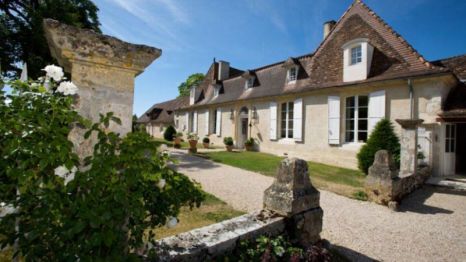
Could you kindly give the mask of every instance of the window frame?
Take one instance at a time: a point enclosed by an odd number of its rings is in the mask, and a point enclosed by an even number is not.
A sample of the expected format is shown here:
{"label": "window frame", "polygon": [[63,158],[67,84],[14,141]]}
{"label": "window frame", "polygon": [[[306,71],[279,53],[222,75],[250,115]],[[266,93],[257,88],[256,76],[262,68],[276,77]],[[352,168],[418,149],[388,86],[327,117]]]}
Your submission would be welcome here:
{"label": "window frame", "polygon": [[[280,139],[293,139],[294,135],[294,101],[287,101],[280,103]],[[285,119],[283,119],[283,115],[285,112]],[[285,131],[285,133],[283,136],[283,131]],[[282,125],[285,123],[285,126]]]}
{"label": "window frame", "polygon": [[[349,48],[349,65],[351,66],[356,65],[362,63],[362,44],[359,43]],[[356,52],[352,51],[354,50],[358,50]],[[356,56],[353,56],[354,55]]]}
{"label": "window frame", "polygon": [[[345,116],[344,120],[345,122],[345,143],[366,143],[369,135],[369,130],[368,132],[369,124],[369,95],[364,94],[360,95],[349,96],[345,98],[345,110],[344,108]],[[366,129],[360,129],[359,121],[366,121]],[[360,97],[366,97],[366,105],[360,106]],[[366,117],[360,117],[360,109],[366,108]],[[354,102],[353,106],[348,106],[348,99],[354,98]],[[366,133],[365,139],[359,139],[359,135],[362,131]],[[348,109],[354,111],[352,119],[351,117],[351,112],[348,116]],[[353,129],[348,125],[348,121],[353,121]],[[352,132],[354,137],[350,140],[347,135]]]}
{"label": "window frame", "polygon": [[[298,72],[299,68],[296,66],[292,66],[294,67],[290,67],[287,71],[287,81],[288,85],[290,83],[295,83],[297,80],[298,76]],[[291,79],[291,70],[294,70],[295,72],[294,79]]]}
{"label": "window frame", "polygon": [[245,89],[247,90],[253,88],[255,80],[255,77],[251,77],[247,79],[246,80],[245,85]]}
{"label": "window frame", "polygon": [[213,111],[213,115],[212,119],[213,123],[212,132],[210,133],[215,134],[217,133],[216,127],[217,129],[217,109],[214,109]]}

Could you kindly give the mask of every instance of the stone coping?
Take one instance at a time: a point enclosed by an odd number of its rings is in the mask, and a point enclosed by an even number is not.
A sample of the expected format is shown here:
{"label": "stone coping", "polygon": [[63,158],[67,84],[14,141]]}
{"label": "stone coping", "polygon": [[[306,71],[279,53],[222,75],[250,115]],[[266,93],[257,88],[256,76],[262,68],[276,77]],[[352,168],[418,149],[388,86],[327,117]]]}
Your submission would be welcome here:
{"label": "stone coping", "polygon": [[413,129],[417,127],[422,123],[425,121],[422,119],[396,119],[395,121],[399,124],[404,128],[409,129]]}

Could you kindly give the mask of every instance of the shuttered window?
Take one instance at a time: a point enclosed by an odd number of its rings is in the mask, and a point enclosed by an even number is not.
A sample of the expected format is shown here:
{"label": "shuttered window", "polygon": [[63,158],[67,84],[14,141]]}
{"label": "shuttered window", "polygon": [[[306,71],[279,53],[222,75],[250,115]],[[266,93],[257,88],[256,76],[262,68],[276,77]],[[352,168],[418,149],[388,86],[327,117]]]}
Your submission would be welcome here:
{"label": "shuttered window", "polygon": [[345,115],[345,125],[346,129],[345,134],[345,142],[364,142],[367,140],[368,132],[368,96],[353,96],[346,98]]}
{"label": "shuttered window", "polygon": [[280,136],[282,138],[293,138],[293,134],[294,108],[294,102],[287,102],[281,104],[281,122],[280,131],[281,129]]}

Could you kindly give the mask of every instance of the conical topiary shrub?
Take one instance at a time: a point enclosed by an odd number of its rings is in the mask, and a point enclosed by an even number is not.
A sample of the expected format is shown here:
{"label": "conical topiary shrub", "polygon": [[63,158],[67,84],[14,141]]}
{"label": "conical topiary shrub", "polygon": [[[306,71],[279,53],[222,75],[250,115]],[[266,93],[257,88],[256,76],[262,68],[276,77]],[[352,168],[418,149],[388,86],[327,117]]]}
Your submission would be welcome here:
{"label": "conical topiary shrub", "polygon": [[369,167],[373,164],[375,153],[379,150],[383,149],[388,151],[396,162],[396,163],[399,168],[400,150],[400,145],[399,140],[397,136],[394,131],[394,128],[390,120],[386,119],[381,119],[375,126],[365,145],[362,147],[357,155],[359,169],[367,175]]}
{"label": "conical topiary shrub", "polygon": [[167,127],[163,135],[165,140],[168,141],[172,141],[174,140],[174,136],[175,136],[177,132],[175,128],[171,125]]}

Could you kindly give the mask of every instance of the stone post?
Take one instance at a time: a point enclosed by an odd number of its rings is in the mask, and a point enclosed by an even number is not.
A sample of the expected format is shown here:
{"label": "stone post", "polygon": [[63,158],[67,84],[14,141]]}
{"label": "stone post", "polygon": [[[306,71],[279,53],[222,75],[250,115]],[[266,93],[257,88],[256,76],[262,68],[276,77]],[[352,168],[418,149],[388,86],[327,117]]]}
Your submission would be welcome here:
{"label": "stone post", "polygon": [[369,199],[379,204],[386,205],[394,200],[396,194],[394,191],[394,183],[398,175],[398,171],[391,156],[387,150],[378,150],[375,155],[373,165],[369,168],[367,176],[365,180],[365,191]]}
{"label": "stone post", "polygon": [[323,211],[320,207],[320,193],[312,186],[309,176],[308,167],[306,161],[295,158],[287,159],[281,162],[275,182],[264,192],[264,209],[270,210],[280,215],[287,217],[287,222],[290,235],[304,247],[311,245],[320,239],[320,233],[322,229]]}
{"label": "stone post", "polygon": [[415,174],[417,170],[417,150],[418,140],[417,127],[424,121],[420,119],[397,119],[396,122],[400,124],[402,128],[401,140],[400,163],[400,175],[402,176],[411,174]]}
{"label": "stone post", "polygon": [[[46,38],[52,55],[64,69],[66,73],[71,73],[71,79],[79,88],[78,94],[77,109],[82,116],[96,123],[99,119],[99,114],[105,114],[112,111],[122,121],[121,125],[114,123],[109,126],[110,130],[123,135],[131,131],[133,108],[134,80],[136,76],[143,72],[145,68],[161,55],[161,50],[156,48],[124,42],[113,37],[100,34],[93,31],[62,24],[55,20],[45,19],[43,24]],[[74,144],[80,158],[91,154],[93,145],[92,139],[85,141],[83,137],[84,130],[76,128],[70,133],[70,139]]]}

